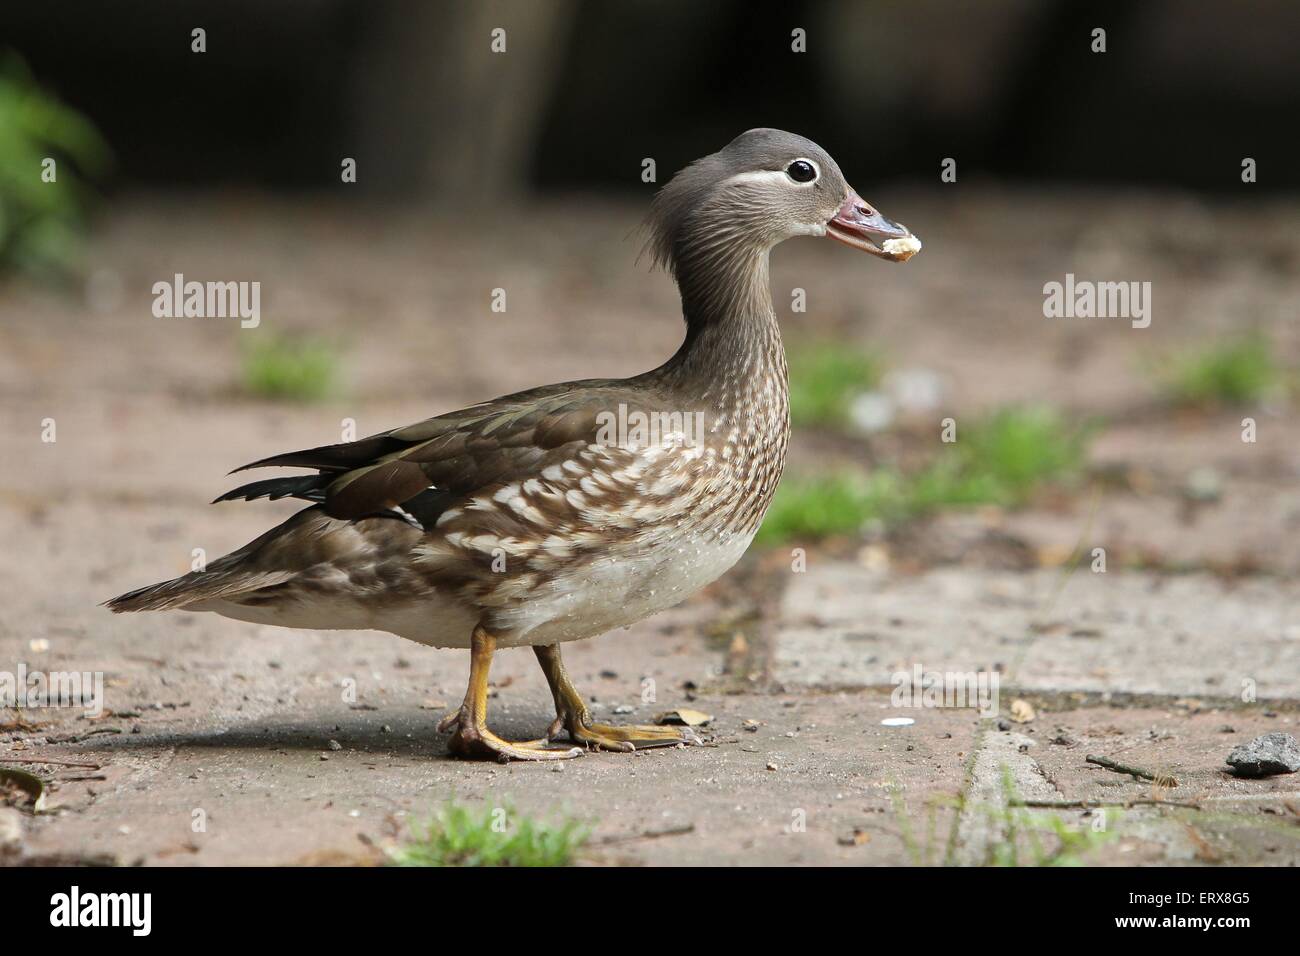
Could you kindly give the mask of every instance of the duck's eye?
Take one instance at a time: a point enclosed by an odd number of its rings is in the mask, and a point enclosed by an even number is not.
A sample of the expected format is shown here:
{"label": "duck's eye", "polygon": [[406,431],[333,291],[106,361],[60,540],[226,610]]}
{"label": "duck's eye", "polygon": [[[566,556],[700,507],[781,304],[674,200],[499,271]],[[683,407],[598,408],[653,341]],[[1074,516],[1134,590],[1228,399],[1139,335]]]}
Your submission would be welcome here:
{"label": "duck's eye", "polygon": [[786,172],[795,181],[801,183],[806,183],[810,182],[816,178],[817,174],[815,167],[809,162],[805,160],[796,160],[788,166]]}

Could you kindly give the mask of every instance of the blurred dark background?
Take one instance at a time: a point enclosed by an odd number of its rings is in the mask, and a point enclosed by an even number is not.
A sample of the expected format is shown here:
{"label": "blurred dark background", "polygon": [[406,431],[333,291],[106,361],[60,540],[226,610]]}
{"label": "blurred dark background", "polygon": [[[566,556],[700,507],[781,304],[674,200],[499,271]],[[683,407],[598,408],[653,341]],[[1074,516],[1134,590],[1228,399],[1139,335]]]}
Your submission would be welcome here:
{"label": "blurred dark background", "polygon": [[[228,185],[303,191],[337,188],[340,156],[359,160],[359,185],[373,194],[471,201],[526,189],[636,189],[643,156],[657,158],[661,180],[673,169],[752,125],[789,127],[821,142],[838,155],[870,156],[873,176],[937,177],[941,158],[957,157],[960,176],[1050,182],[1127,182],[1218,191],[1239,190],[1241,157],[1259,160],[1258,191],[1292,189],[1300,177],[1294,146],[1300,107],[1300,5],[1292,0],[1085,2],[1078,0],[915,0],[908,2],[693,0],[415,2],[411,0],[172,0],[149,2],[5,3],[0,11],[0,48],[19,52],[42,84],[97,125],[117,157],[111,187]],[[489,51],[490,30],[507,29],[507,55]],[[207,30],[207,53],[190,53],[190,30]],[[809,54],[790,51],[794,28],[806,29]],[[1092,28],[1106,29],[1107,53],[1090,51]]]}

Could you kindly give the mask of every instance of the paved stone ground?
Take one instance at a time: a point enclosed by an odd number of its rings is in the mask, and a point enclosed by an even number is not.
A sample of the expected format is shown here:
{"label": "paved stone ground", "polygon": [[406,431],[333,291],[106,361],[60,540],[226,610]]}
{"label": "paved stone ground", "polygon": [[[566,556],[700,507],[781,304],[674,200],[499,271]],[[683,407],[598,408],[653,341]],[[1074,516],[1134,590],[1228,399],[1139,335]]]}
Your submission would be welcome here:
{"label": "paved stone ground", "polygon": [[[8,586],[0,617],[0,669],[104,671],[109,714],[89,721],[76,710],[0,711],[0,763],[18,760],[50,781],[46,812],[34,817],[0,806],[0,841],[26,862],[93,859],[171,865],[373,862],[445,800],[484,801],[540,816],[576,815],[593,827],[584,863],[970,864],[1035,861],[1060,850],[1085,863],[1294,864],[1300,862],[1300,777],[1241,780],[1224,773],[1228,750],[1262,732],[1298,730],[1300,676],[1298,430],[1280,408],[1259,410],[1264,440],[1243,449],[1232,414],[1173,419],[1152,411],[1125,330],[1026,326],[1051,250],[1075,250],[1074,271],[1088,272],[1089,240],[1069,231],[1083,209],[996,197],[950,214],[922,201],[906,221],[942,223],[914,272],[874,270],[871,308],[858,300],[859,261],[822,261],[811,244],[778,255],[773,281],[809,287],[808,333],[886,341],[895,360],[939,367],[964,410],[1032,396],[1111,420],[1093,446],[1093,467],[1130,476],[1097,500],[1046,501],[1019,513],[948,515],[889,537],[808,548],[806,572],[793,573],[788,552],[751,553],[732,576],[670,613],[564,651],[597,716],[635,722],[686,704],[713,715],[708,747],[585,756],[559,765],[468,763],[451,760],[433,726],[464,691],[466,652],[426,650],[386,635],[278,631],[195,614],[112,617],[96,605],[114,593],[186,570],[196,546],[213,556],[240,545],[292,510],[282,504],[207,506],[231,466],[289,447],[330,440],[345,415],[365,433],[538,381],[638,371],[675,346],[674,301],[663,277],[626,276],[632,256],[620,243],[635,212],[604,212],[585,223],[545,211],[503,247],[463,229],[430,232],[414,218],[378,225],[289,209],[203,217],[148,210],[111,220],[97,254],[127,291],[95,307],[19,288],[1,294],[0,577]],[[1293,350],[1297,272],[1251,260],[1249,243],[1291,237],[1294,215],[1216,214],[1208,234],[1179,203],[1138,214],[1132,199],[1087,204],[1088,222],[1151,223],[1159,235],[1133,238],[1136,275],[1164,277],[1162,312],[1142,344],[1213,336],[1249,311]],[[143,292],[159,275],[254,276],[274,262],[267,326],[335,329],[350,344],[348,395],[316,407],[269,405],[240,398],[233,387],[239,355],[228,328],[156,325]],[[504,736],[536,736],[551,718],[544,681],[528,651],[499,655],[491,719]],[[996,673],[999,710],[898,706],[895,673]],[[1237,230],[1244,253],[1207,276],[1179,271],[1205,233],[1217,241]],[[505,282],[522,317],[465,322],[484,290]],[[1182,490],[1191,471],[1208,466],[1223,484],[1218,501],[1191,505]],[[986,241],[991,212],[1007,217],[1019,249],[995,261]],[[1159,788],[1086,762],[1097,755],[1177,780]],[[1111,557],[1105,575],[1067,563],[1075,548],[1102,545]],[[794,445],[791,471],[818,468],[821,446],[804,434]],[[35,440],[46,415],[59,421],[55,446]],[[641,703],[644,679],[654,680],[656,702]],[[513,263],[504,280],[490,263]]]}
{"label": "paved stone ground", "polygon": [[[1085,830],[1098,823],[1098,810],[1068,806],[1082,802],[1114,807],[1087,858],[1093,861],[1287,863],[1300,860],[1300,782],[1293,777],[1243,781],[1228,774],[1222,761],[1234,745],[1275,729],[1296,733],[1300,648],[1294,588],[1254,581],[1231,587],[1200,574],[1169,578],[1132,572],[973,573],[951,569],[904,577],[845,564],[833,564],[798,575],[786,594],[775,672],[786,690],[831,686],[860,695],[885,685],[913,688],[915,667],[936,674],[977,672],[998,674],[998,718],[979,721],[962,793],[965,806],[951,845],[954,862],[979,863],[1003,843],[1010,825],[1002,806],[1018,800],[1065,806],[1026,808],[1020,829],[1050,826],[1033,818],[1052,816]],[[935,734],[937,709],[913,706],[907,695],[884,713],[916,720],[893,732],[908,739]],[[1086,755],[1099,756],[1173,780],[1177,786],[1156,786],[1088,764]]]}
{"label": "paved stone ground", "polygon": [[[830,562],[793,577],[775,627],[749,631],[756,645],[772,630],[773,682],[746,679],[752,655],[727,654],[707,637],[729,619],[725,603],[704,599],[626,631],[567,648],[571,668],[601,717],[632,721],[684,704],[714,714],[709,747],[590,755],[562,764],[461,763],[450,759],[433,725],[460,693],[465,652],[431,652],[383,635],[303,634],[236,625],[197,614],[114,624],[106,634],[51,638],[51,650],[21,655],[31,668],[102,667],[110,674],[108,718],[92,721],[66,710],[38,712],[33,727],[7,734],[5,757],[79,762],[90,766],[36,765],[55,781],[46,814],[24,820],[24,852],[36,860],[86,856],[160,864],[367,862],[445,799],[512,805],[530,814],[590,820],[595,842],[583,859],[595,863],[982,863],[1001,850],[1013,825],[1021,834],[1022,863],[1034,857],[1022,834],[1052,816],[1090,836],[1102,810],[1076,808],[1080,800],[1113,807],[1085,851],[1088,862],[1300,863],[1300,787],[1293,776],[1251,782],[1226,775],[1223,759],[1234,744],[1271,730],[1297,731],[1294,685],[1260,681],[1255,705],[1213,695],[1216,681],[1234,682],[1237,674],[1294,673],[1296,640],[1272,633],[1269,609],[1254,604],[1258,629],[1224,642],[1220,616],[1198,616],[1190,598],[1184,615],[1149,627],[1154,647],[1187,627],[1171,655],[1137,653],[1130,628],[1101,629],[1067,585],[1053,618],[1088,634],[1033,632],[1035,606],[1005,598],[1043,583],[1040,577],[933,573],[929,582]],[[936,672],[1000,668],[1001,716],[983,719],[975,709],[895,706],[891,671],[919,666]],[[507,736],[535,736],[549,719],[545,686],[529,653],[503,652],[495,672],[494,724]],[[1178,786],[1159,788],[1085,763],[1091,753],[1174,777]],[[1024,809],[1018,823],[1004,810],[1008,797],[1068,805],[1060,809]],[[1006,720],[1014,699],[1029,701],[1036,716],[1024,724]],[[655,681],[657,702],[640,703],[643,679]],[[1098,660],[1115,670],[1114,691],[1096,673]],[[356,703],[344,700],[342,681],[356,680]],[[192,832],[195,810],[206,815],[206,832]],[[136,652],[166,644],[166,660]],[[1234,646],[1230,668],[1218,663],[1223,647]],[[881,723],[901,715],[915,722],[901,727]]]}

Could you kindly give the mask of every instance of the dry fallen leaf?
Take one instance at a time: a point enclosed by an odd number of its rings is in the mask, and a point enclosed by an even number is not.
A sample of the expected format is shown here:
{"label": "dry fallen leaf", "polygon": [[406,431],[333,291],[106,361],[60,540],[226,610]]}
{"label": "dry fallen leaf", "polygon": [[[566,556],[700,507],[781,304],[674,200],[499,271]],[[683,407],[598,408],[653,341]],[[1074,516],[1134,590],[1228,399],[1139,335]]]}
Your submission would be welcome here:
{"label": "dry fallen leaf", "polygon": [[857,557],[860,564],[869,570],[878,571],[888,570],[890,563],[890,555],[888,549],[881,545],[867,545],[860,550]]}
{"label": "dry fallen leaf", "polygon": [[0,733],[5,733],[17,731],[22,732],[29,732],[37,730],[42,727],[46,726],[46,723],[36,723],[30,722],[20,716],[13,720],[0,723]]}
{"label": "dry fallen leaf", "polygon": [[713,716],[700,711],[686,708],[680,708],[664,712],[657,716],[655,722],[660,725],[673,724],[693,727],[706,725],[713,720]]}
{"label": "dry fallen leaf", "polygon": [[0,803],[9,805],[39,813],[43,809],[45,793],[44,782],[34,774],[14,768],[0,768]]}
{"label": "dry fallen leaf", "polygon": [[1059,567],[1065,564],[1073,554],[1073,548],[1063,545],[1049,545],[1038,548],[1036,552],[1036,558],[1040,566],[1050,568]]}
{"label": "dry fallen leaf", "polygon": [[1028,701],[1019,698],[1012,701],[1010,708],[1010,719],[1015,722],[1020,723],[1026,723],[1035,719],[1036,713],[1033,707]]}

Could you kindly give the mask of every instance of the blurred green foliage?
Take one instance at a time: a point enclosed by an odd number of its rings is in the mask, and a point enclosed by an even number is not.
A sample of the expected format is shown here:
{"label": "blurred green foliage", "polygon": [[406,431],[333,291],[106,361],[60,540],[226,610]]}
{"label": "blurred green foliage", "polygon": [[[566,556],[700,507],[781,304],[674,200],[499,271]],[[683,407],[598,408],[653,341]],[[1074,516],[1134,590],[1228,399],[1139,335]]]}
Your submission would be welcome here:
{"label": "blurred green foliage", "polygon": [[[99,177],[110,166],[110,149],[90,122],[39,87],[23,61],[15,53],[0,55],[0,272],[19,272],[50,280],[65,277],[76,268],[87,211],[93,196],[83,177]],[[54,160],[53,181],[47,181],[46,159]]]}
{"label": "blurred green foliage", "polygon": [[575,821],[568,820],[556,825],[518,815],[510,807],[496,808],[486,806],[477,812],[455,802],[445,805],[416,838],[389,854],[393,865],[421,867],[466,866],[544,867],[569,865],[588,836],[587,830]]}
{"label": "blurred green foliage", "polygon": [[1166,396],[1176,404],[1192,406],[1241,405],[1257,402],[1278,389],[1282,382],[1283,372],[1275,357],[1272,343],[1264,334],[1252,333],[1185,353],[1168,361],[1159,375]]}
{"label": "blurred green foliage", "polygon": [[[982,807],[1000,833],[1002,838],[989,846],[985,865],[1000,867],[1076,867],[1086,865],[1091,854],[1115,838],[1111,827],[1119,816],[1106,809],[1093,810],[1101,816],[1085,819],[1076,824],[1068,822],[1055,813],[1047,814],[1028,810],[1016,789],[1010,769],[1002,766],[1003,801],[996,807]],[[1093,829],[1094,821],[1100,828]]]}
{"label": "blurred green foliage", "polygon": [[787,477],[780,485],[754,542],[761,545],[775,545],[791,540],[817,539],[838,534],[855,534],[872,521],[892,523],[906,517],[906,497],[903,480],[898,473],[890,470],[879,470],[868,475],[840,473],[804,478]]}
{"label": "blurred green foliage", "polygon": [[790,353],[789,366],[791,422],[797,426],[839,427],[848,424],[850,405],[856,397],[875,388],[881,380],[884,366],[877,358],[842,346],[819,344],[793,348]]}
{"label": "blurred green foliage", "polygon": [[1005,408],[984,419],[958,426],[957,441],[945,445],[925,467],[909,475],[892,468],[882,468],[865,475],[845,473],[802,479],[788,479],[781,484],[756,539],[760,544],[775,544],[794,539],[810,539],[858,532],[869,523],[893,524],[947,508],[993,505],[1010,508],[1022,505],[1043,485],[1074,480],[1083,470],[1091,428],[1069,424],[1057,411],[1043,406]]}
{"label": "blurred green foliage", "polygon": [[921,511],[931,505],[994,504],[1009,507],[1021,506],[1044,483],[1071,479],[1080,473],[1086,461],[1086,447],[1092,428],[1069,423],[1057,410],[1046,406],[1012,406],[964,427],[958,425],[957,442],[944,446],[948,451],[919,478],[916,499]]}
{"label": "blurred green foliage", "polygon": [[267,334],[253,337],[243,352],[242,378],[246,393],[258,398],[310,402],[326,398],[335,390],[338,374],[337,350],[323,342]]}

